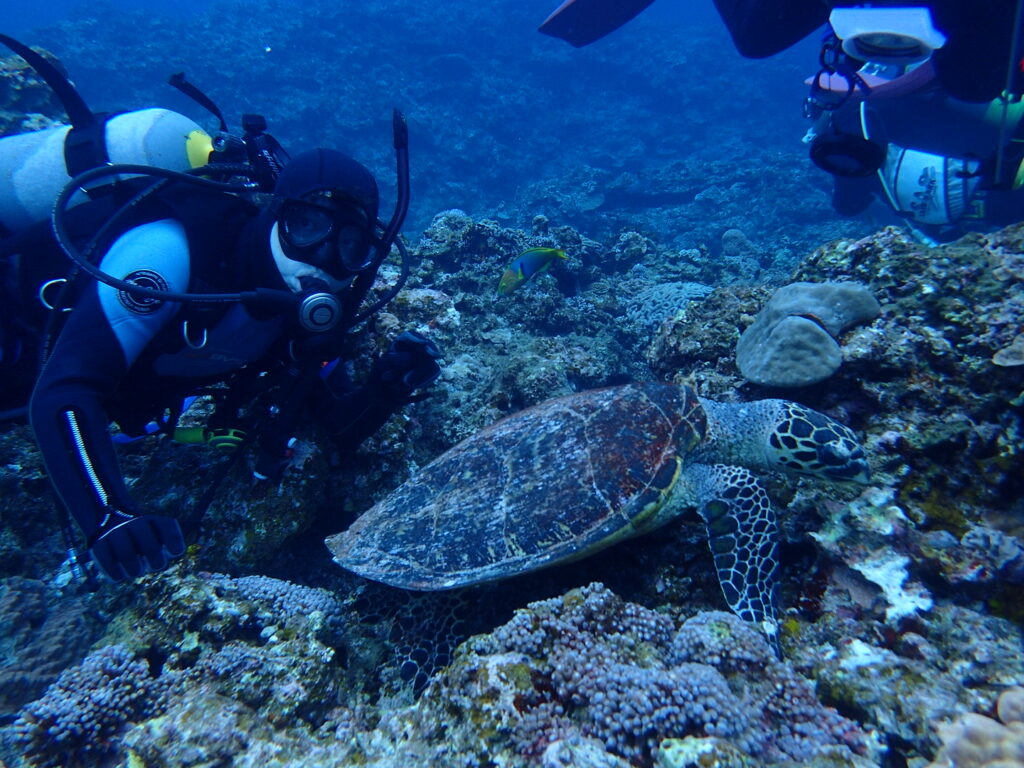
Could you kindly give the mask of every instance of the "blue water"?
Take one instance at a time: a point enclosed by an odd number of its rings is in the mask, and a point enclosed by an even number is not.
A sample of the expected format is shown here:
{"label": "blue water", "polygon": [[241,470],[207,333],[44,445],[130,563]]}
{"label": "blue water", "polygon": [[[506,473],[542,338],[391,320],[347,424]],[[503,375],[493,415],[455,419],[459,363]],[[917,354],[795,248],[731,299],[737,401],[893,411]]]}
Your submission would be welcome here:
{"label": "blue water", "polygon": [[[738,57],[710,1],[661,0],[615,34],[582,50],[535,31],[557,3],[550,1],[424,4],[393,0],[359,3],[295,3],[285,0],[190,7],[187,17],[169,1],[95,3],[22,4],[9,12],[5,30],[58,54],[93,109],[113,110],[155,105],[181,110],[213,129],[209,115],[165,84],[169,74],[182,70],[213,97],[236,129],[241,112],[261,112],[285,147],[332,146],[351,153],[375,171],[389,206],[394,163],[390,147],[390,114],[395,105],[408,115],[411,133],[414,201],[407,230],[423,229],[438,210],[455,207],[516,226],[526,226],[537,212],[601,238],[624,228],[644,228],[662,240],[692,247],[699,240],[669,226],[643,205],[608,202],[595,209],[590,194],[615,182],[663,201],[692,196],[715,175],[675,188],[662,170],[673,163],[725,162],[726,170],[761,164],[760,152],[784,152],[799,173],[810,174],[800,138],[807,128],[799,111],[806,78],[816,66],[816,37],[775,58],[753,62]],[[828,183],[821,173],[816,182],[823,191]]]}

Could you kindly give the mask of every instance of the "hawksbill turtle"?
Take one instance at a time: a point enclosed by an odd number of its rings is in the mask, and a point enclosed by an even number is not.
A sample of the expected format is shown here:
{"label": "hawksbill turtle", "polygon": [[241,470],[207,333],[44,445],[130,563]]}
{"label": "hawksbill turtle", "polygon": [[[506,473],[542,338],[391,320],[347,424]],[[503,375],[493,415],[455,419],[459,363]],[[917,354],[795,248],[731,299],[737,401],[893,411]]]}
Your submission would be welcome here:
{"label": "hawksbill turtle", "polygon": [[777,649],[776,586],[778,527],[772,505],[754,472],[774,469],[836,481],[868,481],[869,470],[864,450],[849,427],[795,402],[773,399],[727,405],[700,397],[689,386],[651,382],[597,389],[549,400],[501,419],[451,448],[358,518],[348,529],[325,540],[337,564],[367,578],[410,590],[442,590],[497,580],[588,556],[619,541],[654,530],[694,507],[704,520],[719,581],[730,609],[743,619],[759,624]]}

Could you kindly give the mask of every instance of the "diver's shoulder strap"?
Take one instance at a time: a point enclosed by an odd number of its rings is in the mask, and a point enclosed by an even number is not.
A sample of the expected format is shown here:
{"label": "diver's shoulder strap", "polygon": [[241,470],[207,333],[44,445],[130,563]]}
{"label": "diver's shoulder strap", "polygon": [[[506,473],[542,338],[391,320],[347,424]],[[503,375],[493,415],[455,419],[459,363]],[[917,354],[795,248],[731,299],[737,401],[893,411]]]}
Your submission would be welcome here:
{"label": "diver's shoulder strap", "polygon": [[214,292],[243,290],[246,286],[239,285],[237,277],[240,258],[236,251],[242,230],[259,212],[257,206],[242,196],[224,192],[204,190],[182,184],[170,184],[156,194],[162,209],[185,226],[194,265],[193,274],[211,287]]}
{"label": "diver's shoulder strap", "polygon": [[106,113],[93,114],[94,119],[83,126],[73,125],[64,141],[64,160],[68,176],[72,178],[86,171],[110,162],[105,140],[106,122],[110,115]]}
{"label": "diver's shoulder strap", "polygon": [[[201,293],[236,292],[250,288],[244,283],[248,265],[242,263],[245,255],[238,252],[240,238],[248,222],[259,214],[258,207],[243,197],[229,193],[200,189],[182,184],[172,183],[154,195],[162,213],[181,222],[185,229],[192,261],[190,290]],[[213,328],[232,305],[223,303],[193,302],[183,306],[183,316],[196,329]]]}

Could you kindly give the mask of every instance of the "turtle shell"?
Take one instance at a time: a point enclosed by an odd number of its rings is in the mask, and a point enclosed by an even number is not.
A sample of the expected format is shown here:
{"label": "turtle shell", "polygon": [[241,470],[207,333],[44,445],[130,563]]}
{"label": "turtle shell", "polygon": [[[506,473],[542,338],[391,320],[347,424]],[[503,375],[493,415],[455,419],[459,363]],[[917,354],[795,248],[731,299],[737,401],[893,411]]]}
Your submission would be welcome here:
{"label": "turtle shell", "polygon": [[586,555],[663,523],[656,513],[671,490],[688,453],[706,434],[706,417],[695,393],[690,388],[662,383],[638,383],[584,392],[550,400],[506,417],[451,448],[361,516],[349,529],[325,540],[338,564],[367,578],[409,589],[431,590],[451,588],[504,578]]}

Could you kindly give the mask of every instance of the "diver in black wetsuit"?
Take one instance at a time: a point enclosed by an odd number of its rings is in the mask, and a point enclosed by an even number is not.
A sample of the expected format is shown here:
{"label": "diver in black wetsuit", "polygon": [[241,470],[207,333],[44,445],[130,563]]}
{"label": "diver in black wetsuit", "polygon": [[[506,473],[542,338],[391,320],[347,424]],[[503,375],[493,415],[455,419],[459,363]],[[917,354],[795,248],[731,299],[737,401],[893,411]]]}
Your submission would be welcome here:
{"label": "diver in black wetsuit", "polygon": [[[75,300],[32,391],[29,414],[52,484],[85,535],[93,560],[111,579],[120,580],[163,568],[186,547],[177,520],[144,512],[129,495],[121,476],[108,427],[112,418],[129,434],[142,432],[145,424],[203,385],[226,380],[260,386],[275,379],[256,375],[291,368],[303,402],[290,409],[298,415],[311,398],[317,403],[317,415],[346,447],[354,448],[439,375],[437,346],[418,334],[404,332],[375,364],[365,385],[353,385],[339,356],[341,339],[357,309],[358,293],[380,265],[382,241],[375,233],[378,209],[377,183],[367,169],[343,153],[321,148],[295,156],[279,175],[271,202],[258,206],[237,195],[172,184],[147,199],[126,230],[112,237],[97,266],[105,274],[162,292],[253,293],[296,296],[296,302],[253,304],[238,302],[203,307],[136,293],[89,280]],[[289,425],[283,424],[263,451],[259,472],[272,475],[283,458]],[[205,436],[229,448],[242,439],[232,427],[233,406]]]}
{"label": "diver in black wetsuit", "polygon": [[[0,393],[0,421],[28,416],[59,501],[72,571],[80,573],[70,516],[85,533],[93,562],[115,581],[160,569],[185,550],[179,521],[145,513],[131,498],[120,473],[108,424],[117,422],[121,438],[162,432],[184,442],[204,442],[234,453],[254,435],[258,451],[252,474],[260,481],[279,475],[287,464],[290,438],[300,418],[312,413],[345,450],[353,450],[399,408],[426,395],[415,391],[431,384],[440,373],[437,345],[415,332],[400,333],[360,387],[351,380],[344,357],[348,334],[398,294],[409,272],[408,253],[398,236],[409,204],[408,134],[404,116],[394,111],[393,136],[397,168],[397,204],[388,224],[378,221],[378,187],[372,174],[350,156],[324,148],[291,157],[269,133],[262,115],[243,115],[244,136],[231,135],[219,108],[179,72],[169,82],[217,117],[221,130],[212,137],[185,116],[159,109],[94,114],[57,66],[26,45],[0,33],[0,42],[21,56],[59,97],[71,124],[0,139]],[[191,395],[212,394],[217,408],[205,428],[176,428]],[[398,282],[368,302],[375,275],[394,244],[403,258]],[[255,415],[254,400],[273,418]]]}
{"label": "diver in black wetsuit", "polygon": [[[813,79],[804,111],[816,122],[807,139],[812,160],[835,177],[833,205],[843,216],[861,213],[876,197],[884,201],[926,242],[951,240],[966,231],[1000,226],[1024,219],[1024,111],[1019,98],[1024,89],[1024,52],[1021,45],[1021,0],[915,0],[863,3],[846,0],[713,0],[739,52],[745,57],[762,58],[781,52],[823,27],[827,31],[820,54],[821,70]],[[595,42],[642,11],[652,0],[619,0],[611,10],[607,0],[568,0],[545,21],[540,30],[579,46]]]}

